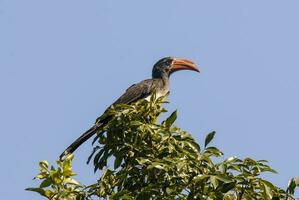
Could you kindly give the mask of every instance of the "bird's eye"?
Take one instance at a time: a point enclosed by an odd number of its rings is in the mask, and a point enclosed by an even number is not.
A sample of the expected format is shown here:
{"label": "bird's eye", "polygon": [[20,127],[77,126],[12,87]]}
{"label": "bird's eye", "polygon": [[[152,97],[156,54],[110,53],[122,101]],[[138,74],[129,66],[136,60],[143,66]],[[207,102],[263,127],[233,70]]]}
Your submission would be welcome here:
{"label": "bird's eye", "polygon": [[171,64],[170,61],[166,61],[165,64],[168,66]]}

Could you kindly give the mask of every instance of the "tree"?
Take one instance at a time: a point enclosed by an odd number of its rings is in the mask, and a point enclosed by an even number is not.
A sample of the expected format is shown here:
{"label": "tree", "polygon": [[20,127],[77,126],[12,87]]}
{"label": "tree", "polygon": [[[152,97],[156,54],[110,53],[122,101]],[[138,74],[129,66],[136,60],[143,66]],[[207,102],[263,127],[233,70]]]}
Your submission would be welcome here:
{"label": "tree", "polygon": [[[87,162],[93,161],[94,171],[101,171],[101,178],[95,183],[86,187],[73,179],[75,175],[71,168],[72,155],[63,162],[57,161],[58,168],[50,167],[47,161],[40,161],[39,166],[39,173],[35,178],[41,180],[39,187],[33,188],[27,188],[27,190],[36,192],[49,199],[58,200],[116,199],[121,199],[125,200],[136,199],[144,200],[149,199],[221,199],[229,200],[269,199],[293,199],[294,190],[299,184],[299,179],[292,179],[286,191],[259,176],[264,172],[277,173],[263,160],[255,160],[251,158],[240,159],[235,157],[223,158],[223,154],[218,148],[209,145],[216,133],[212,132],[206,136],[203,149],[197,144],[190,134],[173,125],[177,117],[176,111],[161,123],[156,123],[160,114],[167,111],[161,105],[166,102],[164,97],[156,99],[153,95],[150,101],[142,100],[130,105],[118,105],[110,109],[105,115],[110,115],[114,117],[99,132],[92,144],[96,143]],[[114,163],[114,167],[108,167],[107,163]]]}

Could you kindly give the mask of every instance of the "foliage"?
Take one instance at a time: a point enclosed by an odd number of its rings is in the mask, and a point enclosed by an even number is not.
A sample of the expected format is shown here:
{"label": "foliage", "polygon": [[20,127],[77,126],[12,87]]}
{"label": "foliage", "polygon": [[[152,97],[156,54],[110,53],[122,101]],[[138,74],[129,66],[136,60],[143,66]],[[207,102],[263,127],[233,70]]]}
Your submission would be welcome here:
{"label": "foliage", "polygon": [[161,105],[166,102],[163,97],[157,99],[153,96],[150,102],[143,100],[131,105],[118,105],[108,110],[103,117],[111,114],[112,118],[99,132],[93,143],[97,143],[87,162],[93,161],[95,171],[101,171],[101,177],[96,183],[87,187],[82,185],[70,178],[74,175],[70,164],[72,156],[62,163],[58,161],[58,169],[49,169],[46,161],[40,162],[40,174],[35,178],[43,180],[38,188],[29,188],[28,190],[37,192],[49,199],[82,200],[93,199],[121,199],[125,200],[136,199],[211,199],[238,200],[261,199],[269,200],[282,199],[293,199],[294,190],[298,183],[298,179],[291,179],[287,192],[281,189],[259,176],[266,172],[277,173],[263,160],[254,160],[250,158],[241,159],[234,157],[222,160],[223,153],[217,148],[209,145],[216,132],[212,132],[207,135],[203,149],[197,144],[190,134],[173,125],[177,117],[176,111],[161,123],[157,123],[159,115],[166,111]]}
{"label": "foliage", "polygon": [[56,200],[73,200],[77,197],[83,198],[85,196],[84,191],[84,186],[79,184],[79,183],[70,177],[77,175],[72,172],[71,163],[73,156],[69,156],[64,162],[57,161],[58,168],[56,169],[52,166],[49,170],[49,165],[47,161],[39,161],[39,169],[40,173],[34,178],[37,179],[42,180],[38,188],[28,188],[25,190],[36,192],[45,197],[49,199]]}

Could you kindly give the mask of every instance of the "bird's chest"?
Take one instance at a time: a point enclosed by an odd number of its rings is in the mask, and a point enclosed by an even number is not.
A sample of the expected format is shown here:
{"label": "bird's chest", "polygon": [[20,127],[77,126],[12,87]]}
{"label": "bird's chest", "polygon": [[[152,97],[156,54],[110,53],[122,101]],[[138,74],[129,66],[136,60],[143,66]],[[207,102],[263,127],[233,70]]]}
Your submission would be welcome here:
{"label": "bird's chest", "polygon": [[[157,90],[156,91],[156,99],[162,96],[165,96],[169,91],[169,90],[168,86],[166,86]],[[152,94],[145,98],[147,101],[151,101],[150,100],[152,96]]]}

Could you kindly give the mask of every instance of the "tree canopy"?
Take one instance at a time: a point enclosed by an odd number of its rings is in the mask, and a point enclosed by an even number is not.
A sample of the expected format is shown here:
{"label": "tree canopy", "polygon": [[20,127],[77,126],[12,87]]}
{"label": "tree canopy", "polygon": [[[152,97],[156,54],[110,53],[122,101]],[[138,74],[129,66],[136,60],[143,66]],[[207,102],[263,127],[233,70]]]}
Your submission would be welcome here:
{"label": "tree canopy", "polygon": [[293,196],[295,187],[299,185],[299,179],[294,178],[290,182],[287,190],[283,190],[272,183],[262,178],[261,173],[277,173],[268,165],[266,160],[255,160],[249,157],[242,159],[235,157],[224,158],[222,152],[216,147],[210,145],[215,135],[215,131],[207,134],[202,148],[189,133],[173,125],[177,117],[176,110],[162,122],[158,123],[159,116],[166,111],[162,106],[165,101],[165,97],[156,98],[153,96],[150,101],[142,100],[130,105],[119,105],[112,107],[104,114],[113,116],[111,120],[100,130],[93,142],[94,146],[88,161],[93,163],[95,172],[100,171],[101,175],[97,182],[87,186],[75,180],[75,174],[72,170],[71,163],[73,156],[69,156],[64,162],[57,161],[57,167],[50,166],[47,161],[39,161],[39,174],[34,178],[41,181],[38,187],[26,189],[36,192],[48,199],[59,200],[119,199],[128,200],[135,199],[139,200],[156,199],[185,199],[202,199],[247,200],[256,199],[273,200],[284,199],[288,200],[295,199]]}

